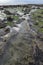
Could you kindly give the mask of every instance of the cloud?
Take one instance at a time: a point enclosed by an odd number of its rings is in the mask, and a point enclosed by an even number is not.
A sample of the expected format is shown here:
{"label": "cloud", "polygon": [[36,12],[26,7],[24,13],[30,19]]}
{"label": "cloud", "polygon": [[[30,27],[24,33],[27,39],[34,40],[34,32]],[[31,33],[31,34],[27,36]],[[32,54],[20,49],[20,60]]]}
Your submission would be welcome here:
{"label": "cloud", "polygon": [[7,5],[12,5],[23,4],[43,4],[43,0],[0,0],[0,4]]}

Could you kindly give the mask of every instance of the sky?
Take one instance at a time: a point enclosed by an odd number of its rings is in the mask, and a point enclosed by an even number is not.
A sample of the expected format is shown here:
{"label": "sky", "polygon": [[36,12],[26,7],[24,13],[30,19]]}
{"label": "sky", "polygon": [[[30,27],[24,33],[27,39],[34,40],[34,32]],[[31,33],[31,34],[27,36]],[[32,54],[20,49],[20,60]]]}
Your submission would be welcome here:
{"label": "sky", "polygon": [[0,0],[0,5],[12,5],[23,4],[43,4],[43,0]]}

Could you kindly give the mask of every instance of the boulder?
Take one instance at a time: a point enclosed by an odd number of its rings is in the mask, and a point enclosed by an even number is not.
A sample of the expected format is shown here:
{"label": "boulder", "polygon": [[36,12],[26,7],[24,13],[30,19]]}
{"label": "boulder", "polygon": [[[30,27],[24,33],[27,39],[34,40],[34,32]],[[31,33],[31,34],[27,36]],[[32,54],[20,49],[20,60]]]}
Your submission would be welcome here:
{"label": "boulder", "polygon": [[9,21],[13,21],[13,19],[10,15],[9,17],[7,17],[8,22]]}
{"label": "boulder", "polygon": [[4,30],[2,29],[0,29],[0,36],[4,36],[5,34]]}
{"label": "boulder", "polygon": [[0,28],[6,27],[6,23],[5,22],[7,21],[6,14],[0,12]]}
{"label": "boulder", "polygon": [[8,15],[12,15],[11,14],[9,11],[5,10],[4,13]]}
{"label": "boulder", "polygon": [[29,23],[25,20],[22,22],[21,23],[20,32],[23,33],[25,33],[29,31],[30,29]]}
{"label": "boulder", "polygon": [[25,14],[23,12],[17,11],[17,13],[19,16],[23,16]]}
{"label": "boulder", "polygon": [[37,37],[41,40],[43,41],[43,33],[38,33]]}
{"label": "boulder", "polygon": [[0,22],[0,28],[5,28],[6,27],[6,23],[4,23]]}
{"label": "boulder", "polygon": [[1,7],[0,6],[0,10],[3,10],[5,8]]}
{"label": "boulder", "polygon": [[10,33],[10,29],[11,27],[10,26],[6,26],[4,29],[4,30],[6,34],[9,33]]}
{"label": "boulder", "polygon": [[24,19],[19,19],[17,22],[17,24],[20,24],[23,20]]}

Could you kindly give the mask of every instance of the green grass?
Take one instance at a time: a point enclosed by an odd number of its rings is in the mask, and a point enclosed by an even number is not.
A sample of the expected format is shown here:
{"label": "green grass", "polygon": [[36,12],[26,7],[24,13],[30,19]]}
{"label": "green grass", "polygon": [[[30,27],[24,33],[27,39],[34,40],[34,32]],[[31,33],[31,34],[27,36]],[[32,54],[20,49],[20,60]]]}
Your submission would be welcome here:
{"label": "green grass", "polygon": [[23,7],[17,7],[17,10],[21,12],[23,12],[22,9],[23,11]]}
{"label": "green grass", "polygon": [[43,19],[43,13],[42,15],[43,11],[42,9],[39,9],[33,13],[32,14],[32,18],[35,19],[39,19],[37,20]]}
{"label": "green grass", "polygon": [[37,31],[43,33],[43,28],[41,28]]}
{"label": "green grass", "polygon": [[7,22],[7,25],[12,26],[13,24],[13,22]]}
{"label": "green grass", "polygon": [[32,18],[34,22],[37,22],[38,20],[38,25],[34,25],[38,27],[39,27],[39,30],[37,31],[42,32],[43,32],[43,28],[40,28],[42,25],[43,27],[43,9],[36,9],[38,10],[33,13],[32,14]]}
{"label": "green grass", "polygon": [[19,19],[19,17],[18,16],[14,16],[14,18],[17,22]]}

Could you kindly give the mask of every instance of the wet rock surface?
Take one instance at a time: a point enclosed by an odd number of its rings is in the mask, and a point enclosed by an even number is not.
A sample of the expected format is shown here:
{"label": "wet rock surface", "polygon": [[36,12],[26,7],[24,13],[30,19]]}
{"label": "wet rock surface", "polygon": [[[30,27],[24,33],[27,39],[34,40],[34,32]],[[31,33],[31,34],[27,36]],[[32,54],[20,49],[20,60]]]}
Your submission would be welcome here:
{"label": "wet rock surface", "polygon": [[[16,8],[17,9],[13,8],[10,7],[10,10],[9,8],[5,8],[5,11],[3,11],[1,10],[0,14],[1,12],[0,20],[1,18],[0,23],[0,65],[43,65],[43,32],[41,32],[39,31],[40,27],[41,26],[37,25],[39,24],[38,20],[36,23],[36,19],[34,22],[35,17],[33,20],[32,18],[32,14],[30,13],[34,13],[37,9],[36,8],[31,10],[32,9],[25,8],[27,9],[22,10],[24,9],[20,8],[20,13],[19,11],[18,13],[19,10]],[[10,12],[13,11],[13,13]],[[4,14],[1,13],[4,12]],[[39,15],[38,18],[40,18]],[[6,26],[3,25],[7,24],[6,25]],[[16,11],[16,15],[15,13]],[[42,24],[40,25],[42,26]],[[42,29],[43,27],[41,27]],[[17,15],[18,14],[20,15]]]}

